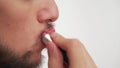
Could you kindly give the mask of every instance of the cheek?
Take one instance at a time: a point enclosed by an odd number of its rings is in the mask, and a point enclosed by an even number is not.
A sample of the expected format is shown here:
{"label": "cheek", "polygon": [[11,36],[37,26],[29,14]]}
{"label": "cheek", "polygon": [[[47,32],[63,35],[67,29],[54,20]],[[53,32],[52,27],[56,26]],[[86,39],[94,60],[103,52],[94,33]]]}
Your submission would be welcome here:
{"label": "cheek", "polygon": [[26,6],[22,6],[22,7],[18,5],[16,7],[13,3],[13,5],[9,6],[11,7],[7,6],[3,6],[5,7],[1,9],[3,10],[0,12],[0,42],[2,42],[2,44],[7,45],[12,49],[14,49],[16,52],[21,54],[25,52],[27,48],[28,49],[31,48],[33,44],[37,43],[35,42],[38,41],[39,37],[38,37],[41,31],[45,28],[42,24],[38,23],[37,19],[36,18],[35,12],[36,8],[35,7],[33,11],[32,8],[34,7],[28,6],[30,7]]}
{"label": "cheek", "polygon": [[17,1],[11,1],[13,0],[9,1],[4,0],[6,1],[3,0],[2,5],[0,0],[0,20],[7,21],[11,21],[12,23],[12,21],[16,22],[21,21],[25,21],[28,17],[29,16],[31,15],[28,15],[32,13],[30,11],[32,6],[29,5],[22,2],[23,1],[17,0],[19,1],[15,0]]}
{"label": "cheek", "polygon": [[22,10],[16,10],[14,11],[13,9],[7,10],[9,9],[6,10],[2,12],[0,12],[0,16],[1,20],[0,18],[1,21],[9,22],[13,22],[24,21],[28,18],[29,14],[29,12],[21,9]]}
{"label": "cheek", "polygon": [[25,20],[27,21],[20,21],[16,23],[14,22],[8,22],[12,24],[7,25],[3,25],[3,27],[0,27],[0,37],[1,41],[0,42],[1,42],[6,45],[12,49],[14,49],[17,53],[21,53],[21,54],[25,52],[25,51],[33,46],[39,38],[38,37],[40,30],[41,29],[39,29],[37,24],[33,24],[33,22],[29,22],[32,20],[27,19],[30,21]]}
{"label": "cheek", "polygon": [[31,47],[32,44],[34,44],[34,40],[36,40],[36,37],[35,37],[38,31],[36,30],[38,30],[36,26],[35,28],[36,24],[32,24],[34,23],[30,22],[34,20],[29,18],[32,18],[29,16],[30,14],[31,13],[26,10],[21,10],[23,9],[19,10],[21,9],[15,11],[15,9],[10,9],[9,11],[7,10],[3,12],[1,13],[3,13],[0,17],[1,18],[0,21],[0,37],[1,41],[0,42],[1,42],[5,45],[9,45],[7,46],[10,47],[12,49],[13,49],[18,52],[22,54],[23,53],[24,53],[27,48]]}

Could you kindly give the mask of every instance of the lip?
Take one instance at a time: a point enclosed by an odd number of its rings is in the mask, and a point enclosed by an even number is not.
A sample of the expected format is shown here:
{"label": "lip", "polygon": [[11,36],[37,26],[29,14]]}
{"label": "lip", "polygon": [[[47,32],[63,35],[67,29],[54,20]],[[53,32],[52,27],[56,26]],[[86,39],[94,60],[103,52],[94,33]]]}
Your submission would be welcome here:
{"label": "lip", "polygon": [[42,32],[41,37],[42,40],[43,38],[46,34],[50,34],[56,31],[55,30],[52,26],[51,28],[49,28]]}
{"label": "lip", "polygon": [[46,34],[50,34],[54,32],[55,32],[55,31],[54,27],[49,27],[51,28],[48,28],[43,31],[42,32],[39,37],[38,41],[37,42],[33,44],[32,48],[30,50],[32,49],[33,52],[37,52],[38,53],[42,51],[43,48],[44,50],[45,46],[42,40],[43,40],[43,39]]}
{"label": "lip", "polygon": [[54,27],[51,27],[43,31],[40,37],[41,39],[42,44],[44,44],[44,42],[42,41],[46,34],[50,34],[54,32],[55,32],[55,31]]}

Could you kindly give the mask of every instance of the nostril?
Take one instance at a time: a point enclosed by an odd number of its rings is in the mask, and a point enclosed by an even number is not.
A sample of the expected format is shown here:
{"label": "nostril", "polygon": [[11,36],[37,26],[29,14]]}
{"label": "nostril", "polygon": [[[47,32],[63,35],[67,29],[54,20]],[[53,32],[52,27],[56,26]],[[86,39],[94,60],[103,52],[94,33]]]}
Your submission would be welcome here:
{"label": "nostril", "polygon": [[39,23],[48,22],[53,22],[57,19],[55,18],[50,18],[38,17],[38,19]]}
{"label": "nostril", "polygon": [[53,22],[53,19],[49,19],[47,20],[45,21],[47,22]]}
{"label": "nostril", "polygon": [[53,22],[57,19],[53,17],[50,17],[50,14],[49,16],[45,14],[43,15],[39,15],[37,18],[39,22],[39,23],[46,22]]}
{"label": "nostril", "polygon": [[53,22],[56,20],[53,18],[45,20],[42,22],[48,22],[46,23]]}
{"label": "nostril", "polygon": [[53,22],[57,19],[55,18],[51,18],[47,21],[52,22]]}
{"label": "nostril", "polygon": [[40,10],[39,11],[37,15],[37,18],[40,23],[45,22],[53,22],[57,20],[58,16],[58,10],[54,8],[55,9],[51,9],[48,7],[45,8]]}

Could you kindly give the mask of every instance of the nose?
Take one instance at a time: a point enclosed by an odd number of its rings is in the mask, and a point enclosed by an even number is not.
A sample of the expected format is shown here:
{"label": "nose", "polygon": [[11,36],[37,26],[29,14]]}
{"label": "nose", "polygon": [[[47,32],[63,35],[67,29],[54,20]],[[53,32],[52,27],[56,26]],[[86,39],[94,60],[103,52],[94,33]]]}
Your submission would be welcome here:
{"label": "nose", "polygon": [[[57,19],[59,15],[57,6],[54,0],[48,0],[44,5],[41,9],[40,7],[40,11],[39,9],[37,17],[39,22],[42,23],[49,22],[53,22]],[[49,2],[48,3],[48,1],[49,1]]]}

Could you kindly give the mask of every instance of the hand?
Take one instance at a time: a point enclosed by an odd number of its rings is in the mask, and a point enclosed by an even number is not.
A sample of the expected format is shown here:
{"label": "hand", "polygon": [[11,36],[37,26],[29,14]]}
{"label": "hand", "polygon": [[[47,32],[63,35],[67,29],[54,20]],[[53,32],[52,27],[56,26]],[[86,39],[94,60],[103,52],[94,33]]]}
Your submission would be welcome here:
{"label": "hand", "polygon": [[[81,42],[75,39],[67,39],[60,35],[56,33],[52,33],[51,36],[51,37],[53,41],[54,42],[48,41],[46,41],[45,44],[48,50],[48,54],[49,58],[48,65],[49,68],[97,68],[91,57],[90,57],[88,53]],[[59,49],[59,48],[64,49],[62,50],[66,51],[68,59],[69,59],[69,65],[65,65],[64,63],[62,54],[60,50]]]}

